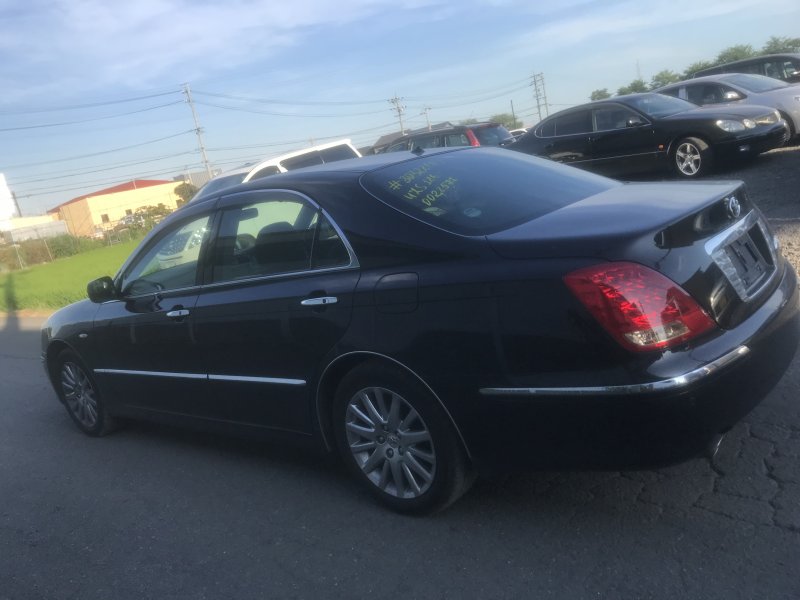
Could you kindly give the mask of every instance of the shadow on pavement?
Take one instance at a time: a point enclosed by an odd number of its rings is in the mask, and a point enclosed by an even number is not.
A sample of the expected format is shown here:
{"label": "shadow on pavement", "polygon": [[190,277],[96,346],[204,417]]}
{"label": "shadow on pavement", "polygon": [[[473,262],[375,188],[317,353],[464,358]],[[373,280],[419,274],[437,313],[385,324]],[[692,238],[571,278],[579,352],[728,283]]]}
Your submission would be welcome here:
{"label": "shadow on pavement", "polygon": [[19,331],[20,328],[19,317],[17,313],[18,307],[14,286],[14,278],[13,274],[9,274],[6,278],[3,292],[5,299],[5,304],[7,308],[7,313],[4,328],[5,331],[10,332]]}

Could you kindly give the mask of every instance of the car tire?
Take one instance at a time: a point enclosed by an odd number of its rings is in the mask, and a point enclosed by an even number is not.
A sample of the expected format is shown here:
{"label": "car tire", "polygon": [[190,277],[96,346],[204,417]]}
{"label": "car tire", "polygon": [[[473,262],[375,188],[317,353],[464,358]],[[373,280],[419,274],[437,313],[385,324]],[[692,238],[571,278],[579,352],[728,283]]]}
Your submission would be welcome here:
{"label": "car tire", "polygon": [[59,397],[73,421],[81,431],[88,435],[96,437],[106,435],[115,429],[117,425],[116,419],[109,414],[104,401],[94,379],[77,354],[70,350],[64,350],[57,357],[54,371],[55,387]]}
{"label": "car tire", "polygon": [[470,486],[474,479],[463,445],[448,416],[429,390],[420,382],[390,366],[377,363],[364,363],[345,376],[338,387],[334,403],[334,429],[338,449],[347,467],[361,484],[385,505],[398,512],[421,514],[443,509],[460,497]]}
{"label": "car tire", "polygon": [[699,138],[689,137],[678,141],[672,154],[672,164],[675,171],[679,176],[687,178],[696,178],[704,175],[708,173],[712,167],[713,161],[712,151],[706,142]]}

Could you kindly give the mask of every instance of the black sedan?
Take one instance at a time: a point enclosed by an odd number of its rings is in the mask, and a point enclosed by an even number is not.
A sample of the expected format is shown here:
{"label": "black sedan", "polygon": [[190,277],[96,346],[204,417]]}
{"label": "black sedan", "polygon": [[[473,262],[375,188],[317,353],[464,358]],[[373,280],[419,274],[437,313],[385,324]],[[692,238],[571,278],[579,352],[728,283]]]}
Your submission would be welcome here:
{"label": "black sedan", "polygon": [[680,177],[695,178],[710,172],[715,163],[726,163],[734,159],[751,157],[785,144],[789,137],[787,124],[776,110],[762,106],[721,106],[699,107],[687,101],[654,93],[619,96],[608,100],[593,102],[557,113],[544,120],[508,148],[547,158],[607,175],[623,175],[672,168]]}
{"label": "black sedan", "polygon": [[222,432],[307,441],[338,453],[358,480],[391,508],[412,513],[445,507],[467,489],[475,473],[521,468],[641,466],[680,460],[702,453],[761,400],[783,375],[798,345],[798,284],[766,222],[739,182],[627,184],[504,149],[475,148],[386,154],[300,170],[239,186],[180,208],[149,234],[116,275],[89,283],[89,299],[57,311],[42,328],[43,359],[49,378],[75,424],[88,435],[104,435],[123,418],[152,419]]}

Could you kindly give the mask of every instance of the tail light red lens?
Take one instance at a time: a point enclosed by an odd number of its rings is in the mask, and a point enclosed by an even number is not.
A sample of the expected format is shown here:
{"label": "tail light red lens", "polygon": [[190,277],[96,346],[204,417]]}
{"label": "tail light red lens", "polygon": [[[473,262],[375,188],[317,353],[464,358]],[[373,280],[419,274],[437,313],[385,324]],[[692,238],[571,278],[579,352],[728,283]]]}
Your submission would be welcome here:
{"label": "tail light red lens", "polygon": [[635,351],[648,351],[666,349],[690,340],[716,327],[715,323],[699,305],[679,285],[657,272],[637,263],[620,262],[597,265],[571,272],[563,278],[568,287],[612,337],[624,346]]}

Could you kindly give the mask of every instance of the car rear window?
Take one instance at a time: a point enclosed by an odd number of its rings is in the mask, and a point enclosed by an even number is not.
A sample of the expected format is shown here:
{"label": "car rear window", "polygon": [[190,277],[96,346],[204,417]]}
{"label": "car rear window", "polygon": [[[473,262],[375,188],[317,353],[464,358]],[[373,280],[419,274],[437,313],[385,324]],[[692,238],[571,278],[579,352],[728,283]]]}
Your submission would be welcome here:
{"label": "car rear window", "polygon": [[497,146],[513,137],[507,129],[503,126],[488,126],[486,127],[478,127],[473,129],[473,132],[482,146]]}
{"label": "car rear window", "polygon": [[359,156],[350,145],[343,144],[320,150],[319,153],[324,163],[328,163],[354,158],[358,158]]}
{"label": "car rear window", "polygon": [[462,235],[486,235],[507,229],[539,217],[578,201],[621,184],[610,179],[519,153],[500,149],[475,148],[434,154],[395,164],[366,173],[361,180],[362,186],[375,197],[403,213],[450,232]]}

